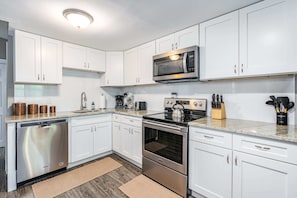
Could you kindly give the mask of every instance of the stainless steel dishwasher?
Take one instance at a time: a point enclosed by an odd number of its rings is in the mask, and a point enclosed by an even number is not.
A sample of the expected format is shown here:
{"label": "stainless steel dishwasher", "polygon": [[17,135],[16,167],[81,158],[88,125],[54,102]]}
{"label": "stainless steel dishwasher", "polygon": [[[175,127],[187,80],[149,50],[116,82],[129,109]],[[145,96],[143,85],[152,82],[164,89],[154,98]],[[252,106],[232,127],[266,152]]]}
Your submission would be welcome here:
{"label": "stainless steel dishwasher", "polygon": [[31,122],[17,123],[17,155],[17,183],[19,183],[38,176],[63,168],[68,165],[68,124],[66,119],[60,119],[56,120],[50,120]]}

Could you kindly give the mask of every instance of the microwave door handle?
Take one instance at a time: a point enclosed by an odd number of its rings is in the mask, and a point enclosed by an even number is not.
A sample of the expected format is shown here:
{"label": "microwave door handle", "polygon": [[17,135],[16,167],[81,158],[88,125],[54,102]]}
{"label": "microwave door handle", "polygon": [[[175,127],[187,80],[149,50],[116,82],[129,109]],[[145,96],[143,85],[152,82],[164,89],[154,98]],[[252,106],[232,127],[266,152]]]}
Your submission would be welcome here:
{"label": "microwave door handle", "polygon": [[189,72],[187,70],[187,53],[184,53],[183,60],[183,67],[184,73],[185,73]]}

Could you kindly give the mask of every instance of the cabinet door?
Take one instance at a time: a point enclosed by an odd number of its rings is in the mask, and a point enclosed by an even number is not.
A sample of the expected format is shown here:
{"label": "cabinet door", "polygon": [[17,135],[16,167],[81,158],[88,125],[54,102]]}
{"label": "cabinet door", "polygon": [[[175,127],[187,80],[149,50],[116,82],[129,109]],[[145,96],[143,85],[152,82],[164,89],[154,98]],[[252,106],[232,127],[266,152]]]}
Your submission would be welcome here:
{"label": "cabinet door", "polygon": [[71,161],[73,162],[87,158],[93,155],[93,133],[91,130],[91,126],[89,125],[84,125],[86,126],[82,126],[72,127],[71,135],[72,135],[71,149],[72,153],[71,156]]}
{"label": "cabinet door", "polygon": [[106,64],[105,81],[105,85],[107,86],[111,86],[115,85],[115,86],[119,85],[123,85],[123,52],[106,52]]}
{"label": "cabinet door", "polygon": [[121,133],[120,137],[121,147],[121,151],[120,153],[125,156],[129,158],[131,158],[132,154],[131,153],[132,144],[131,146],[131,130],[129,126],[124,124],[121,124],[121,129],[120,133]]}
{"label": "cabinet door", "polygon": [[18,31],[16,29],[15,33],[14,50],[14,66],[15,82],[32,83],[39,83],[41,79],[41,57],[40,50],[41,44],[40,42],[41,38],[40,36],[24,32]]}
{"label": "cabinet door", "polygon": [[180,49],[193,46],[195,45],[198,46],[199,44],[199,38],[198,25],[196,25],[191,27],[180,31],[175,33],[175,41],[174,45],[175,49]]}
{"label": "cabinet door", "polygon": [[131,153],[132,154],[131,156],[134,161],[140,164],[142,164],[142,128],[138,127],[132,127],[131,134],[132,134],[131,139],[131,146],[132,144]]}
{"label": "cabinet door", "polygon": [[86,48],[81,46],[64,42],[63,43],[63,67],[73,69],[79,69],[83,70],[87,69],[86,56]]}
{"label": "cabinet door", "polygon": [[231,13],[200,24],[200,80],[216,79],[233,77],[239,75],[238,66],[239,61],[238,56],[238,41],[239,37],[238,22],[238,11],[236,11]]}
{"label": "cabinet door", "polygon": [[138,67],[138,53],[137,48],[132,48],[134,49],[129,50],[124,53],[124,81],[125,85],[134,85],[137,83],[138,75],[137,77],[138,71],[137,73]]}
{"label": "cabinet door", "polygon": [[94,155],[103,153],[109,151],[111,151],[112,147],[112,143],[111,128],[111,122],[105,122],[103,123],[99,123],[95,125],[93,129],[94,139]]}
{"label": "cabinet door", "polygon": [[42,72],[41,81],[44,83],[61,84],[62,82],[62,42],[57,40],[52,39],[43,37],[41,37],[41,64]]}
{"label": "cabinet door", "polygon": [[105,72],[105,52],[103,51],[97,50],[95,49],[87,48],[87,66],[89,70],[100,72]]}
{"label": "cabinet door", "polygon": [[6,143],[6,138],[5,121],[5,113],[6,109],[5,105],[6,101],[6,83],[7,85],[6,76],[6,64],[4,64],[0,63],[0,100],[0,147],[4,147]]}
{"label": "cabinet door", "polygon": [[153,42],[150,42],[138,47],[138,76],[139,78],[137,84],[153,84],[156,82],[154,81],[153,80],[153,57],[156,53],[155,41],[151,41]]}
{"label": "cabinet door", "polygon": [[249,197],[258,198],[268,197],[271,198],[295,198],[297,195],[297,190],[296,186],[297,178],[297,166],[282,162],[239,152],[234,151],[233,154],[234,158],[233,175],[233,197],[240,198],[251,198]]}
{"label": "cabinet door", "polygon": [[197,142],[190,141],[189,146],[189,188],[194,191],[207,197],[219,198],[231,198],[232,188],[232,151],[228,149],[223,148]]}
{"label": "cabinet door", "polygon": [[120,153],[121,151],[121,144],[120,140],[121,142],[120,135],[121,131],[119,130],[121,130],[120,123],[116,122],[113,122],[112,136],[113,144],[113,150]]}
{"label": "cabinet door", "polygon": [[166,36],[156,40],[156,54],[160,54],[165,52],[169,52],[170,51],[175,50],[174,39],[174,34],[172,34],[167,36]]}
{"label": "cabinet door", "polygon": [[267,0],[247,7],[240,10],[240,69],[241,75],[249,76],[250,75],[262,75],[284,73],[288,73],[297,71],[296,57],[297,55],[296,49],[297,41],[297,28],[296,24],[297,12],[297,2],[294,0]]}

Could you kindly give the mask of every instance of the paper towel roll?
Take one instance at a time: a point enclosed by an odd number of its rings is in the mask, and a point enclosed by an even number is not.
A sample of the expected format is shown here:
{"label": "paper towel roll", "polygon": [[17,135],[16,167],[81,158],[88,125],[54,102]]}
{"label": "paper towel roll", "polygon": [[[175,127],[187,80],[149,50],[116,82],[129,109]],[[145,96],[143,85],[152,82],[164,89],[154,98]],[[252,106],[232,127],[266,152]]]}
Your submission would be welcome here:
{"label": "paper towel roll", "polygon": [[99,98],[99,104],[98,108],[101,109],[105,109],[106,107],[106,102],[105,95],[103,94],[101,94]]}

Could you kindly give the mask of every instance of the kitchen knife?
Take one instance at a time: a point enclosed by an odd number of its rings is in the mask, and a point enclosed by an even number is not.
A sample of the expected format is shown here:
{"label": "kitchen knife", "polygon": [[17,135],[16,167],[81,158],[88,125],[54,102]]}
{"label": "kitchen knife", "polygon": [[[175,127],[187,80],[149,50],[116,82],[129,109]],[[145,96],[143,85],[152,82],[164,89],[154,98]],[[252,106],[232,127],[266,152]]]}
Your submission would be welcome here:
{"label": "kitchen knife", "polygon": [[223,100],[223,95],[221,95],[220,98],[220,102],[223,103],[224,103]]}
{"label": "kitchen knife", "polygon": [[294,107],[294,102],[289,102],[287,106],[287,110],[289,110]]}
{"label": "kitchen knife", "polygon": [[266,104],[269,105],[274,105],[274,101],[268,100],[270,101],[266,101]]}
{"label": "kitchen knife", "polygon": [[221,109],[219,108],[221,108],[220,97],[218,93],[216,97],[217,104],[217,108]]}
{"label": "kitchen knife", "polygon": [[215,95],[214,93],[212,96],[212,108],[216,108]]}

